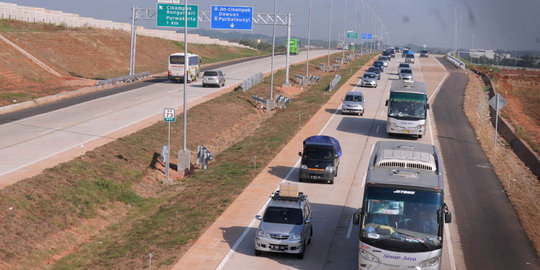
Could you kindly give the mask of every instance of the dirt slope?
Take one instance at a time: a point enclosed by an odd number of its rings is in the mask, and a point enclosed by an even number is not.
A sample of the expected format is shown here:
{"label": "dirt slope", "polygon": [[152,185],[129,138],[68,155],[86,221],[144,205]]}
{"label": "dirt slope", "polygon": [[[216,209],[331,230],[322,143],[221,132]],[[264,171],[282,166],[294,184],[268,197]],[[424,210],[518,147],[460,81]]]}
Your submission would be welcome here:
{"label": "dirt slope", "polygon": [[[0,33],[5,37],[53,69],[64,76],[60,78],[45,71],[27,58],[4,42],[0,40],[0,106],[12,104],[14,99],[20,102],[82,87],[94,85],[96,79],[103,79],[124,76],[129,73],[130,45],[130,32],[88,28],[70,28],[41,24],[26,23],[9,20],[0,20]],[[138,36],[136,54],[136,73],[147,71],[155,73],[165,72],[167,68],[167,56],[172,53],[183,51],[183,44],[165,39]],[[213,45],[189,44],[189,51],[200,55],[206,63],[260,54],[256,51],[248,49]]]}

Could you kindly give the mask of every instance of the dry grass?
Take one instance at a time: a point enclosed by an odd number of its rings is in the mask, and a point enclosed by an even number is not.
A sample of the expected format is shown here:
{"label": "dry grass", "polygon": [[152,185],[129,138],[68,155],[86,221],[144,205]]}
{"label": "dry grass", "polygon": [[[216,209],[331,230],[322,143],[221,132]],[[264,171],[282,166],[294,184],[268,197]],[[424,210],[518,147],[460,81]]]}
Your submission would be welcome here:
{"label": "dry grass", "polygon": [[534,246],[540,257],[540,185],[534,174],[519,160],[503,140],[499,139],[498,148],[493,148],[494,129],[489,119],[488,102],[488,96],[484,89],[483,84],[480,78],[472,72],[468,72],[469,80],[464,100],[464,104],[465,112],[475,131],[477,137],[484,151],[488,157],[506,192],[508,197],[517,213],[523,227]]}

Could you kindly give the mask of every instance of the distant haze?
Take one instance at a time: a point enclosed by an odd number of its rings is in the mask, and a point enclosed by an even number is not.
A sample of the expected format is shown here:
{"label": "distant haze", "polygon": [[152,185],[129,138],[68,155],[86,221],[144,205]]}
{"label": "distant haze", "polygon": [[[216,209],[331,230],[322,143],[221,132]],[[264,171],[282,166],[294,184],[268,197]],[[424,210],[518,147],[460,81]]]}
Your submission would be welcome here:
{"label": "distant haze", "polygon": [[[385,26],[384,39],[391,45],[400,45],[408,43],[436,47],[454,48],[455,40],[454,29],[458,29],[459,34],[456,42],[460,48],[472,48],[517,50],[540,50],[540,0],[364,0],[332,0],[332,40],[342,39],[346,30],[380,33],[380,23],[372,16],[366,16],[365,4],[369,5]],[[101,0],[83,1],[79,0],[3,0],[21,5],[39,7],[77,14],[83,16],[122,22],[130,22],[132,6],[155,9],[156,5],[154,1],[142,0],[121,1]],[[277,14],[293,13],[292,37],[307,38],[308,8],[310,0],[277,0]],[[312,0],[312,8],[311,35],[312,39],[328,40],[330,0]],[[273,13],[274,0],[226,0],[220,1],[194,0],[187,3],[199,5],[199,10],[210,11],[210,5],[253,6],[255,13]],[[253,33],[260,33],[271,35],[273,26],[254,25]],[[275,30],[278,36],[286,36],[286,27],[279,27]],[[146,21],[138,24],[147,27],[155,27],[155,21]],[[210,29],[209,23],[200,23],[200,28]],[[378,31],[373,30],[376,26]]]}

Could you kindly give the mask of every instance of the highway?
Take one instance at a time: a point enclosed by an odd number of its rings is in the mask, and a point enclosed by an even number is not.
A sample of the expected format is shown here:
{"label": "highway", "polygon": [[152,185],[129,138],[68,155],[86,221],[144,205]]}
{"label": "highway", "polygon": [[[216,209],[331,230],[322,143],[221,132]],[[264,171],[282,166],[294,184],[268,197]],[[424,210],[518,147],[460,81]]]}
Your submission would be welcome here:
{"label": "highway", "polygon": [[[251,269],[357,269],[357,256],[359,227],[352,225],[351,216],[361,205],[367,165],[371,150],[376,141],[390,139],[386,133],[386,111],[385,102],[389,94],[391,81],[397,79],[397,63],[403,59],[398,56],[385,71],[377,88],[359,88],[359,77],[355,78],[354,86],[342,87],[331,99],[275,158],[269,165],[206,232],[184,256],[173,269],[243,269],[247,267]],[[257,214],[261,214],[270,195],[281,181],[298,183],[301,191],[307,194],[312,205],[314,236],[302,261],[291,255],[266,253],[259,257],[254,256],[254,237],[258,223],[253,217]],[[342,145],[343,155],[339,169],[339,174],[333,185],[309,182],[297,182],[299,158],[297,152],[301,151],[302,139],[315,134],[329,135],[338,139]],[[421,60],[412,66],[416,80],[426,81],[431,100],[448,75],[445,68],[434,57]],[[340,115],[341,98],[351,89],[364,92],[366,110],[364,116]],[[453,245],[450,240],[452,233],[457,231],[452,223],[446,230],[442,269],[464,269],[463,261],[456,262],[452,251],[450,257],[448,247]],[[424,137],[417,141],[438,145],[433,116],[429,115],[428,131]],[[406,140],[415,140],[407,137],[397,137],[391,139]],[[446,200],[452,205],[450,196],[446,193]]]}
{"label": "highway", "polygon": [[[141,83],[137,85],[142,87],[127,86],[123,89],[109,90],[115,94],[98,97],[96,93],[88,97],[83,97],[44,106],[48,109],[38,108],[42,113],[29,115],[24,112],[0,118],[0,158],[0,188],[40,172],[45,169],[78,156],[90,150],[159,121],[164,108],[173,107],[181,111],[183,103],[183,84],[162,81],[157,83]],[[234,85],[259,72],[270,73],[270,56],[243,63],[233,64],[219,68],[226,74],[226,86]],[[188,107],[224,90],[217,88],[202,88],[201,79],[188,85],[187,100]],[[275,69],[285,68],[285,55],[277,55],[275,59]],[[290,64],[304,61],[307,57],[304,52],[290,57]],[[328,54],[326,50],[310,51],[311,58]],[[276,81],[275,86],[284,83]]]}

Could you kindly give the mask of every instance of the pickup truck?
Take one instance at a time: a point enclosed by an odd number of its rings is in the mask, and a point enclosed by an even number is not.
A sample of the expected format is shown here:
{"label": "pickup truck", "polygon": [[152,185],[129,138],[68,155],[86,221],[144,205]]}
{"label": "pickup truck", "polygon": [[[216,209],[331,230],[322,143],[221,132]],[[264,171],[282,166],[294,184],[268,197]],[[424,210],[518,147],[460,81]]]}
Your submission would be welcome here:
{"label": "pickup truck", "polygon": [[306,138],[303,142],[303,152],[299,152],[299,154],[302,158],[299,173],[299,182],[306,180],[326,181],[330,184],[334,184],[334,179],[337,175],[340,158],[342,154],[341,148],[338,140],[330,136],[317,135]]}

